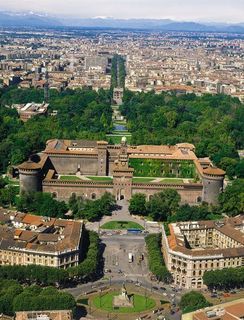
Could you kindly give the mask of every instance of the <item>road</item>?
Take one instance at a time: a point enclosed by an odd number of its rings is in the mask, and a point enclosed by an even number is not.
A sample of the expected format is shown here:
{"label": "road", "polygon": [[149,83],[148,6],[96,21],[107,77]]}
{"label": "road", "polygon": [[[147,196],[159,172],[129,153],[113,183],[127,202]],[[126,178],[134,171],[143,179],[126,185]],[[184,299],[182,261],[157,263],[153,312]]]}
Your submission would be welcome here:
{"label": "road", "polygon": [[[111,270],[111,275],[114,276],[120,274],[126,278],[129,278],[136,281],[136,277],[143,276],[147,276],[149,272],[146,255],[147,256],[145,244],[144,236],[131,236],[125,235],[123,236],[118,236],[102,237],[101,239],[105,249],[103,254],[105,265],[105,270]],[[129,263],[129,253],[131,253],[133,257],[133,261]]]}
{"label": "road", "polygon": [[[126,230],[122,231],[104,230],[100,228],[105,222],[118,220],[121,221],[131,221],[136,222],[143,226],[147,233],[157,233],[161,231],[161,226],[157,223],[153,223],[144,220],[139,217],[134,217],[129,214],[128,209],[128,203],[122,201],[118,203],[119,209],[115,210],[111,217],[105,217],[98,223],[87,223],[86,228],[99,232],[101,241],[100,248],[104,264],[104,278],[97,281],[77,286],[78,287],[65,289],[76,298],[81,295],[97,292],[101,290],[105,290],[112,286],[115,287],[124,283],[137,286],[152,292],[162,295],[162,300],[167,300],[174,304],[178,304],[182,293],[167,285],[150,280],[150,273],[148,267],[147,253],[145,243],[145,233],[137,234],[127,234]],[[172,315],[167,315],[167,319],[178,320],[180,319],[180,313],[178,312]],[[133,262],[129,262],[129,253],[132,253],[133,257]],[[151,319],[155,319],[153,315]]]}
{"label": "road", "polygon": [[[115,234],[113,235],[105,235],[101,236],[101,244],[100,248],[102,252],[104,260],[104,270],[110,272],[106,272],[104,278],[97,281],[88,283],[72,288],[65,289],[76,298],[81,295],[85,295],[91,293],[102,290],[105,290],[112,286],[122,285],[123,283],[137,286],[146,289],[150,292],[153,292],[162,295],[162,300],[167,300],[177,305],[179,303],[182,292],[175,292],[175,289],[168,285],[155,281],[151,281],[149,276],[150,274],[148,267],[147,254],[145,244],[144,234],[134,235],[126,235],[128,234],[120,235]],[[178,312],[172,315],[167,315],[167,319],[178,320],[180,319],[180,313]],[[133,262],[129,262],[128,255],[129,251],[132,253],[134,258]],[[139,258],[143,254],[144,259],[139,263]]]}

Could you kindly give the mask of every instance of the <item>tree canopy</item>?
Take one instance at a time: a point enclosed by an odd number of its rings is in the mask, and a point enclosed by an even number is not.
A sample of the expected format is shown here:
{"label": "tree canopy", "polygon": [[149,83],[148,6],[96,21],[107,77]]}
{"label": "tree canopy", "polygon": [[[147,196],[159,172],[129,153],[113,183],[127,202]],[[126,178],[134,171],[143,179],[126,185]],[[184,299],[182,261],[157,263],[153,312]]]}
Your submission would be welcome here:
{"label": "tree canopy", "polygon": [[206,271],[203,276],[203,280],[205,285],[207,285],[209,289],[229,289],[237,287],[243,287],[244,283],[244,267],[240,267],[238,268],[227,268],[220,270],[218,270]]}
{"label": "tree canopy", "polygon": [[[43,101],[43,89],[17,89],[14,87],[5,91],[1,90],[0,95],[0,172],[5,172],[7,168],[10,164],[18,164],[24,161],[33,153],[39,152],[45,148],[45,144],[48,139],[58,138],[61,139],[95,139],[100,140],[106,138],[106,134],[112,127],[112,110],[110,104],[110,93],[101,89],[97,92],[87,89],[67,90],[60,93],[51,89],[50,98],[49,116],[37,116],[23,123],[19,118],[16,110],[6,107],[13,104],[33,102],[39,103]],[[53,110],[57,110],[57,116],[51,116],[50,114]]]}
{"label": "tree canopy", "polygon": [[190,94],[178,96],[168,93],[155,94],[153,91],[148,93],[134,93],[126,91],[124,95],[124,103],[121,107],[121,111],[128,121],[127,126],[132,135],[132,144],[169,144],[173,145],[177,143],[184,142],[193,143],[196,147],[196,152],[198,157],[203,157],[210,156],[214,163],[226,170],[228,175],[232,176],[237,175],[242,178],[243,170],[239,168],[239,159],[237,149],[244,149],[244,106],[238,99],[225,95],[214,95],[206,94],[200,97]]}
{"label": "tree canopy", "polygon": [[166,267],[161,249],[161,237],[162,237],[161,233],[157,234],[151,234],[146,237],[145,240],[148,253],[148,257],[149,269],[157,278],[157,279],[165,282],[166,283],[170,283],[172,280],[172,276]]}
{"label": "tree canopy", "polygon": [[180,308],[181,308],[183,313],[191,312],[199,309],[207,307],[211,305],[206,299],[203,295],[202,293],[195,291],[190,291],[182,296],[180,302]]}
{"label": "tree canopy", "polygon": [[244,179],[238,179],[233,181],[233,183],[229,184],[226,188],[224,192],[219,196],[219,201],[221,209],[222,212],[227,214],[229,216],[233,216],[244,213]]}

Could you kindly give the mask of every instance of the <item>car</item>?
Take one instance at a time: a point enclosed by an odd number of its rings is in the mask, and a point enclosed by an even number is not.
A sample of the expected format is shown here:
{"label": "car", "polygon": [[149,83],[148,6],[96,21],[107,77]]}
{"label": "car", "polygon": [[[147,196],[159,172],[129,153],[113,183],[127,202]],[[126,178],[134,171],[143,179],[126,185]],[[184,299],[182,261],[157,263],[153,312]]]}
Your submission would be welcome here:
{"label": "car", "polygon": [[164,287],[160,287],[160,290],[164,291],[168,290]]}
{"label": "car", "polygon": [[104,271],[106,273],[111,273],[111,269],[106,268]]}
{"label": "car", "polygon": [[167,293],[165,292],[162,294],[165,296],[167,296]]}
{"label": "car", "polygon": [[152,289],[157,290],[159,290],[158,287],[154,286],[153,285]]}

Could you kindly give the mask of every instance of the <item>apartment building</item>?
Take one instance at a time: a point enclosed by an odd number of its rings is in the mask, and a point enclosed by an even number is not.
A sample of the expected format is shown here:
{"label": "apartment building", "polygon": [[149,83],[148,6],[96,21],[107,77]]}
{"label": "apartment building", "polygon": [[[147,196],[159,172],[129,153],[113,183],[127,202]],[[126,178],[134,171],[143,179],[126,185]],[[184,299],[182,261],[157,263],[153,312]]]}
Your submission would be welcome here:
{"label": "apartment building", "polygon": [[240,216],[232,218],[226,218],[220,221],[197,221],[173,223],[169,225],[170,235],[166,237],[164,227],[162,233],[162,240],[163,252],[166,264],[173,277],[175,285],[186,288],[204,288],[203,277],[205,271],[216,270],[226,268],[234,268],[244,266],[244,216]]}
{"label": "apartment building", "polygon": [[83,223],[78,221],[58,219],[33,215],[17,212],[7,211],[4,209],[0,209],[0,265],[29,265],[33,264],[66,269],[66,268],[78,265],[81,255],[82,249]]}

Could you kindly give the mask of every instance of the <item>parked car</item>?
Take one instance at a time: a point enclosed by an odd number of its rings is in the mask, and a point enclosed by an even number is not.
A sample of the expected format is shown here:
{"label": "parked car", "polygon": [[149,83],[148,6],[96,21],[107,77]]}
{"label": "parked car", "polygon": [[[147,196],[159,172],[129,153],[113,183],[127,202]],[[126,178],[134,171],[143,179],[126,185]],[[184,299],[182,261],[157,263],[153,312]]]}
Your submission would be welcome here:
{"label": "parked car", "polygon": [[160,290],[164,291],[168,290],[164,287],[160,287]]}
{"label": "parked car", "polygon": [[159,290],[158,287],[154,286],[153,285],[152,289],[157,290]]}

